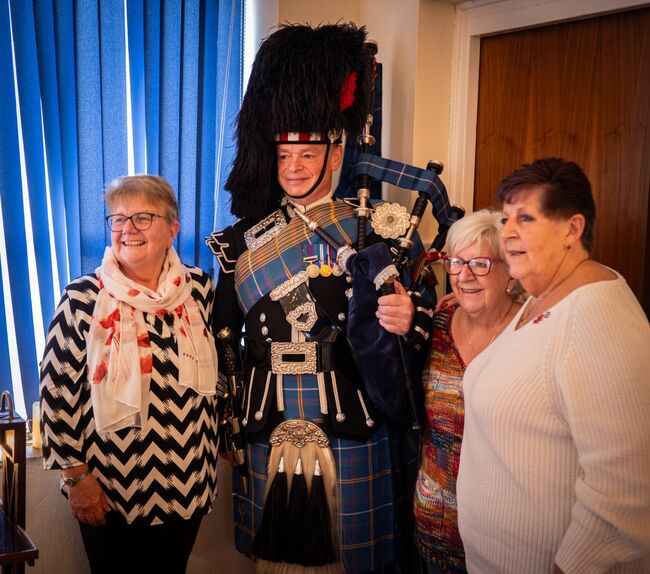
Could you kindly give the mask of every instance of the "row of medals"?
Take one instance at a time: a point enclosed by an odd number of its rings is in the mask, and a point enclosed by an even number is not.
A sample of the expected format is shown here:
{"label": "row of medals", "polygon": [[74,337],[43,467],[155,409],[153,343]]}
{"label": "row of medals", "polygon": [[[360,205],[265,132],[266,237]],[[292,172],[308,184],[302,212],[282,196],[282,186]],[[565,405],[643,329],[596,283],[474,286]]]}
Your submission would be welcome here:
{"label": "row of medals", "polygon": [[[336,263],[330,265],[321,255],[320,260],[318,254],[317,255],[304,257],[304,261],[307,265],[306,270],[308,277],[313,279],[317,277],[328,277],[332,275],[337,276],[341,276],[344,272],[342,268]],[[332,260],[329,254],[329,246],[325,246],[328,254],[328,260]]]}

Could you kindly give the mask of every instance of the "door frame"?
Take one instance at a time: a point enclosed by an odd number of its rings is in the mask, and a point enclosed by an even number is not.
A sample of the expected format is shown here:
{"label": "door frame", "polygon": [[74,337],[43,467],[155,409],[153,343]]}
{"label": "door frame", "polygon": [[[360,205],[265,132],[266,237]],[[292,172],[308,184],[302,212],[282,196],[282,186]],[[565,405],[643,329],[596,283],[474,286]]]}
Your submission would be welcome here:
{"label": "door frame", "polygon": [[452,202],[463,206],[469,210],[473,209],[479,74],[481,37],[511,31],[518,30],[649,6],[650,2],[638,0],[470,0],[456,5],[456,25],[452,69],[451,92],[451,118],[449,152],[450,167],[449,171],[451,198]]}

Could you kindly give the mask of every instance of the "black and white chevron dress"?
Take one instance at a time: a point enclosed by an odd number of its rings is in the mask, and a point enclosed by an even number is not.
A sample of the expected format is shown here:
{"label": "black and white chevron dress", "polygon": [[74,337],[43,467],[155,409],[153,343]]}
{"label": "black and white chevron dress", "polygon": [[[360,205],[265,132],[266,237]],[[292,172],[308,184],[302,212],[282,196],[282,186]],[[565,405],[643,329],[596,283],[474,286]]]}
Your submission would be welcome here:
{"label": "black and white chevron dress", "polygon": [[[157,524],[178,518],[190,518],[193,514],[207,512],[216,494],[218,446],[216,396],[200,396],[190,389],[174,384],[178,379],[178,360],[176,340],[168,322],[152,313],[144,315],[152,347],[153,363],[147,424],[144,430],[133,428],[98,434],[94,423],[89,384],[86,371],[86,340],[99,289],[98,279],[93,273],[71,282],[64,292],[49,329],[41,370],[41,402],[44,468],[61,469],[86,463],[100,482],[112,506],[124,516],[129,523]],[[192,293],[209,328],[214,293],[212,279],[197,268],[189,267],[193,284]]]}

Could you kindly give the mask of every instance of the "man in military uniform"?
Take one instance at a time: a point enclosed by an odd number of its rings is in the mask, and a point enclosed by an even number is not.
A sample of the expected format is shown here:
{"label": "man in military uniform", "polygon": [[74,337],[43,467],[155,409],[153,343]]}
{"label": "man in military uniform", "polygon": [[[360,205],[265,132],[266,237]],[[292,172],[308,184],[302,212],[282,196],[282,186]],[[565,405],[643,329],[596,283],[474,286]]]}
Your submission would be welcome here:
{"label": "man in military uniform", "polygon": [[[360,573],[388,571],[400,559],[396,541],[395,479],[391,435],[397,424],[373,405],[365,382],[346,334],[352,278],[337,262],[335,249],[310,230],[296,212],[302,212],[342,244],[356,245],[358,232],[355,208],[333,198],[332,174],[341,164],[343,151],[340,139],[344,128],[349,135],[360,130],[364,116],[358,109],[364,66],[369,66],[364,31],[352,25],[310,26],[284,26],[261,44],[238,120],[238,152],[226,187],[232,195],[232,213],[241,218],[234,225],[212,235],[206,240],[221,264],[214,311],[215,334],[227,326],[234,333],[244,332],[244,352],[239,366],[243,391],[239,403],[246,442],[248,489],[238,480],[233,480],[236,548],[259,561],[261,571],[273,572],[292,564],[311,571]],[[397,332],[428,333],[426,309],[418,299],[417,306],[400,286],[390,300],[396,311],[383,320],[398,322]],[[321,487],[326,497],[316,514],[312,512]],[[381,241],[371,232],[367,243]],[[312,534],[320,526],[318,538]]]}

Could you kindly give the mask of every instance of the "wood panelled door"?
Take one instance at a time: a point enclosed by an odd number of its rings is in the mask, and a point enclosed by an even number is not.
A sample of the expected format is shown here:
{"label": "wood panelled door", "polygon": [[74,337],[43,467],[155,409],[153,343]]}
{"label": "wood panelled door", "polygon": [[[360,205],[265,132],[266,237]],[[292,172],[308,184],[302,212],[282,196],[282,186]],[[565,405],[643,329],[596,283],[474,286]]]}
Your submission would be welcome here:
{"label": "wood panelled door", "polygon": [[597,207],[596,240],[593,258],[621,272],[650,315],[650,251],[648,247],[650,208],[650,7],[636,10],[485,38],[481,40],[474,209],[494,205],[494,190],[504,176],[520,165],[536,158],[554,156],[572,160],[582,166],[591,181]]}

